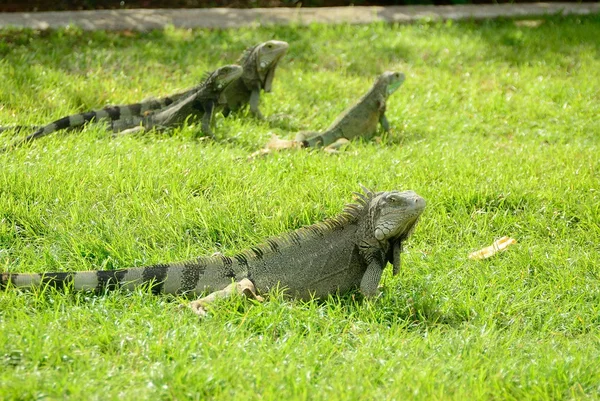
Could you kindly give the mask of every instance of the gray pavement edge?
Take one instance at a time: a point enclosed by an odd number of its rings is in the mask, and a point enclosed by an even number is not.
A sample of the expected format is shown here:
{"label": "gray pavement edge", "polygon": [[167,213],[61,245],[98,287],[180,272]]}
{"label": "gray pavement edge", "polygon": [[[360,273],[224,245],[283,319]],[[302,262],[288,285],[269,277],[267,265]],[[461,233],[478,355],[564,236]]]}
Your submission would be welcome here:
{"label": "gray pavement edge", "polygon": [[266,8],[244,9],[221,8],[203,9],[136,9],[52,12],[0,13],[0,28],[13,27],[40,29],[57,28],[75,24],[85,30],[123,30],[146,31],[154,29],[161,29],[167,25],[183,28],[231,28],[261,25],[277,25],[321,23],[341,23],[362,24],[380,21],[391,22],[410,22],[423,19],[459,20],[466,19],[482,19],[504,17],[528,17],[557,14],[573,14],[582,15],[600,13],[600,3],[531,3],[524,4],[467,5],[449,6],[359,6],[312,8]]}

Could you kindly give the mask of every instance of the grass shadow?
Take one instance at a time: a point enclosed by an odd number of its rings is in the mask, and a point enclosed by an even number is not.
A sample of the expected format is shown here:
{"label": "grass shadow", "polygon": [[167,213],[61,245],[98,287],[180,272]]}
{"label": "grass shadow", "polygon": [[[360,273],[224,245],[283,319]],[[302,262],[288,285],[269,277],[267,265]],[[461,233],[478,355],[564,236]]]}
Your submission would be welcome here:
{"label": "grass shadow", "polygon": [[452,24],[452,30],[457,37],[466,36],[483,44],[483,53],[478,54],[477,58],[508,63],[515,66],[523,66],[535,63],[558,64],[565,67],[573,67],[574,61],[583,48],[591,48],[596,57],[600,57],[600,15],[589,15],[587,16],[555,16],[533,17],[526,19],[510,19],[502,18],[489,20],[460,22]]}

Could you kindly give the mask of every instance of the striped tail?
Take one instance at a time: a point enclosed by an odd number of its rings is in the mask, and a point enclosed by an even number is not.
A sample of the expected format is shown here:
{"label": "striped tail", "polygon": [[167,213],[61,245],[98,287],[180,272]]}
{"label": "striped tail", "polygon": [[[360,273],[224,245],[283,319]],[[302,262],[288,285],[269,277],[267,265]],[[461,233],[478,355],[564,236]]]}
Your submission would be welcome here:
{"label": "striped tail", "polygon": [[116,121],[122,118],[140,117],[148,113],[165,107],[173,103],[178,98],[186,93],[194,91],[192,89],[181,94],[177,94],[171,97],[166,97],[158,99],[151,99],[138,103],[120,106],[109,106],[102,109],[67,116],[54,121],[42,127],[35,127],[36,131],[25,138],[2,149],[0,153],[4,152],[10,149],[18,147],[57,131],[64,129],[81,127],[90,122],[103,120]]}
{"label": "striped tail", "polygon": [[119,288],[131,290],[141,286],[148,286],[153,293],[178,294],[194,293],[199,294],[211,289],[218,290],[229,285],[234,274],[223,274],[220,268],[223,264],[222,258],[231,262],[230,258],[200,257],[193,260],[167,264],[158,264],[144,267],[127,269],[67,272],[25,273],[0,273],[0,291],[12,288],[41,288],[72,289],[78,291],[92,291],[101,293]]}
{"label": "striped tail", "polygon": [[23,273],[2,273],[0,277],[0,291],[15,288],[31,289],[38,288],[72,289],[78,291],[91,291],[101,293],[119,288],[130,290],[147,284],[154,293],[160,293],[171,288],[173,293],[178,293],[180,289],[167,285],[167,275],[170,265],[156,265],[151,267],[127,269],[69,272]]}
{"label": "striped tail", "polygon": [[100,110],[67,116],[57,120],[36,130],[34,133],[2,150],[4,151],[20,146],[59,130],[63,129],[80,127],[91,121],[97,121],[104,118],[115,120],[120,118],[122,108],[118,106],[108,107]]}

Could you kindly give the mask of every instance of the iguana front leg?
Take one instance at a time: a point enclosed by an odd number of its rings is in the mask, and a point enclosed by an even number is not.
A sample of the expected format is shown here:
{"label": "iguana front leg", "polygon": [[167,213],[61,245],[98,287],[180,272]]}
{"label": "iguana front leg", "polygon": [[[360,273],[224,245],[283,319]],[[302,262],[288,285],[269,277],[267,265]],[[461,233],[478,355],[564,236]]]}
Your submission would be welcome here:
{"label": "iguana front leg", "polygon": [[369,247],[367,244],[367,247],[362,248],[362,255],[363,259],[367,264],[367,268],[361,280],[360,287],[361,292],[366,296],[369,297],[377,295],[379,283],[384,269],[387,263],[386,255],[379,246]]}
{"label": "iguana front leg", "polygon": [[214,138],[214,135],[210,127],[212,120],[214,112],[215,106],[214,102],[210,101],[203,104],[204,111],[204,115],[202,116],[202,120],[201,129],[204,134]]}
{"label": "iguana front leg", "polygon": [[251,93],[249,102],[250,108],[251,113],[257,118],[263,121],[264,117],[263,115],[259,109],[260,93],[260,89],[253,89]]}
{"label": "iguana front leg", "polygon": [[381,125],[385,132],[389,132],[390,128],[389,122],[388,121],[385,115],[386,109],[386,100],[383,96],[378,99],[378,110],[380,114],[379,121]]}
{"label": "iguana front leg", "polygon": [[377,295],[378,286],[382,275],[384,267],[380,260],[373,259],[369,264],[361,280],[360,287],[361,292],[366,296],[369,297]]}
{"label": "iguana front leg", "polygon": [[381,114],[379,121],[381,125],[385,132],[389,132],[390,130],[390,126],[385,114]]}
{"label": "iguana front leg", "polygon": [[400,240],[397,241],[392,244],[392,258],[393,274],[394,276],[398,274],[400,270],[401,265],[401,261],[400,257],[402,250],[402,244]]}
{"label": "iguana front leg", "polygon": [[222,290],[215,291],[206,296],[195,301],[191,302],[190,306],[194,312],[201,317],[207,316],[206,307],[211,303],[218,299],[228,298],[235,294],[240,294],[245,296],[248,298],[257,300],[261,303],[264,299],[262,297],[256,294],[256,289],[251,280],[245,278],[238,282],[234,282]]}

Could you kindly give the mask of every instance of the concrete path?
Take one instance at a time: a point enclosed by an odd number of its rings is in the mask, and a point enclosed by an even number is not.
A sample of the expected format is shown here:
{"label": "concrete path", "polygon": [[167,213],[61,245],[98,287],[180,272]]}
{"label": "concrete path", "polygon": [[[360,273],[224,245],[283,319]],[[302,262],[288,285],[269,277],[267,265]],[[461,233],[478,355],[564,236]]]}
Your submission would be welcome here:
{"label": "concrete path", "polygon": [[206,9],[144,9],[56,12],[0,13],[0,28],[11,26],[41,29],[64,27],[70,24],[75,24],[85,30],[131,30],[144,31],[163,28],[167,24],[184,28],[228,28],[258,25],[273,25],[321,23],[348,23],[359,24],[379,21],[392,22],[409,22],[425,18],[432,19],[480,19],[502,17],[527,17],[551,14],[583,14],[600,13],[600,3],[532,3],[527,4],[477,5],[443,6],[395,6],[302,8],[267,8],[245,9],[218,8]]}

